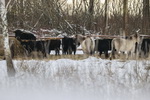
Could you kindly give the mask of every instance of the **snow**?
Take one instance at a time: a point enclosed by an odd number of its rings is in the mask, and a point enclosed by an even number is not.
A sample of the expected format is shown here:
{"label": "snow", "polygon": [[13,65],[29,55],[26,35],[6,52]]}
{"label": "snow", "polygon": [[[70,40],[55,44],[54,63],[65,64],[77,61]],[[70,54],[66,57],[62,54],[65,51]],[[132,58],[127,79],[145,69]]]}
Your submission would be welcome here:
{"label": "snow", "polygon": [[6,64],[4,60],[0,61],[0,100],[50,100],[48,99],[57,100],[149,100],[150,96],[150,71],[149,73],[150,61],[148,60],[131,60],[123,61],[118,59],[114,60],[109,60],[98,58],[93,57],[89,57],[89,58],[81,60],[62,59],[54,60],[15,60],[13,62],[17,73],[15,77],[9,78],[7,77],[6,68]]}
{"label": "snow", "polygon": [[46,29],[39,29],[43,32],[47,32],[52,33],[62,33],[62,32],[56,29],[50,29],[52,30]]}

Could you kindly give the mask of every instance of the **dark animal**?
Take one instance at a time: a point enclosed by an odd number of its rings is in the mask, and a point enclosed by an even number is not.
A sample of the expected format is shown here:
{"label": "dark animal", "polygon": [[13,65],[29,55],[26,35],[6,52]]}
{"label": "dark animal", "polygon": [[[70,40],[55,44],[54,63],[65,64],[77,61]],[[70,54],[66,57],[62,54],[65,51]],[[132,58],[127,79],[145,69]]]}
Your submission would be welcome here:
{"label": "dark animal", "polygon": [[72,54],[73,51],[74,54],[75,55],[77,47],[76,49],[76,42],[74,38],[67,37],[65,36],[62,40],[62,53],[65,54]]}
{"label": "dark animal", "polygon": [[33,41],[27,40],[29,41],[21,41],[21,45],[27,50],[29,56],[31,53],[31,52],[35,51],[40,52],[42,52],[43,56],[46,57],[46,54],[50,54],[51,50],[55,50],[56,53],[54,54],[59,55],[60,46],[61,42],[60,40],[45,40]]}
{"label": "dark animal", "polygon": [[21,45],[27,50],[29,56],[31,53],[31,52],[35,51],[40,52],[40,50],[45,58],[46,56],[46,48],[47,42],[45,41],[21,41]]}
{"label": "dark animal", "polygon": [[15,38],[19,40],[36,40],[36,38],[33,33],[23,31],[19,30],[15,30],[14,32],[15,34]]}
{"label": "dark animal", "polygon": [[112,41],[111,46],[112,50],[111,48],[112,51],[110,57],[110,59],[115,58],[115,51],[118,55],[122,52],[125,53],[126,51],[126,59],[129,57],[129,54],[132,54],[130,56],[133,56],[134,53],[135,55],[136,42],[138,45],[141,41],[140,35],[137,33],[132,35],[127,38],[114,38]]}
{"label": "dark animal", "polygon": [[141,52],[139,53],[144,54],[141,56],[148,57],[149,56],[150,48],[150,39],[143,39],[141,46]]}
{"label": "dark animal", "polygon": [[50,50],[55,50],[55,55],[59,55],[60,54],[59,50],[60,51],[61,40],[47,40],[47,44],[48,52],[49,53],[52,51]]}
{"label": "dark animal", "polygon": [[103,52],[105,54],[105,58],[106,58],[110,57],[108,55],[108,51],[111,50],[111,43],[112,39],[99,39],[95,40],[95,42],[96,46],[95,44],[95,49],[98,53],[99,52],[100,57],[101,56]]}

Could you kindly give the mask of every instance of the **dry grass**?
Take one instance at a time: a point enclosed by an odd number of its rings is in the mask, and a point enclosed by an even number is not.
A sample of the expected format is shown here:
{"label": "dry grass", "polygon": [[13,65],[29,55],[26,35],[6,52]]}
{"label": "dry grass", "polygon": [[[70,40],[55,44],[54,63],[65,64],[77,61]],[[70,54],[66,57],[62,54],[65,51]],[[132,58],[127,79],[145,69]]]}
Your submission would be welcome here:
{"label": "dry grass", "polygon": [[[22,57],[18,56],[16,56],[12,59],[19,60],[34,60],[32,59],[37,60],[50,60],[65,59],[80,60],[81,60],[85,59],[89,57],[90,56],[82,54],[70,55],[56,55],[58,56],[54,55],[50,54],[51,55],[47,55],[47,57],[43,57],[42,53],[40,52],[32,52],[30,56],[28,57],[24,55]],[[121,54],[120,57],[116,57],[116,59],[120,59],[120,61],[133,60],[150,60],[150,57],[144,58],[146,57],[137,58],[133,57],[132,59],[131,57],[128,59],[125,58],[127,57],[123,54]],[[104,59],[106,59],[104,54],[100,55],[102,56],[100,57],[99,54],[95,54],[91,56],[94,57]],[[110,58],[107,58],[107,60],[110,60]]]}
{"label": "dry grass", "polygon": [[[42,57],[44,56],[40,53],[35,52],[33,53],[28,57],[26,56],[19,57],[21,56],[16,56],[12,59],[19,60],[34,60],[32,59],[37,60],[50,60],[65,59],[80,60],[81,60],[85,59],[89,57],[90,56],[82,54],[70,55],[56,55],[58,56],[54,55],[49,54],[51,55],[47,55],[47,57]],[[131,58],[127,59],[126,60],[125,55],[121,55],[121,56],[116,58],[116,59],[120,59],[121,61],[132,60],[150,60],[150,57],[144,58],[145,57],[139,58]],[[105,57],[102,53],[101,58],[98,54],[95,54],[91,56],[94,57],[104,59],[110,60],[110,58],[105,58]],[[0,57],[4,57],[2,56],[0,55]],[[114,58],[113,60],[115,60]]]}
{"label": "dry grass", "polygon": [[[21,57],[25,55],[25,50],[24,49],[20,43],[16,38],[12,37],[9,38],[9,43],[12,44],[10,48],[11,51],[15,57]],[[0,59],[4,59],[4,42],[3,44],[4,40],[3,42],[3,38],[4,37],[0,36]]]}
{"label": "dry grass", "polygon": [[20,60],[29,60],[33,59],[38,60],[52,60],[63,59],[67,59],[80,60],[88,58],[88,56],[86,55],[78,54],[76,55],[56,55],[58,56],[54,55],[48,55],[47,57],[43,57],[42,55],[42,57],[38,55],[34,56],[36,55],[33,56],[27,57],[17,57],[13,59]]}
{"label": "dry grass", "polygon": [[[31,59],[40,60],[50,60],[65,59],[80,60],[81,60],[85,59],[89,57],[89,55],[80,54],[72,55],[74,54],[70,55],[50,55],[52,54],[48,55],[46,56],[48,57],[43,57],[43,56],[40,51],[38,54],[37,52],[33,52],[29,57],[25,56],[21,57],[16,57],[13,59],[18,60],[33,60]],[[92,57],[100,58],[104,59],[105,58],[103,54],[101,57],[97,54],[93,54],[95,55],[92,55]]]}

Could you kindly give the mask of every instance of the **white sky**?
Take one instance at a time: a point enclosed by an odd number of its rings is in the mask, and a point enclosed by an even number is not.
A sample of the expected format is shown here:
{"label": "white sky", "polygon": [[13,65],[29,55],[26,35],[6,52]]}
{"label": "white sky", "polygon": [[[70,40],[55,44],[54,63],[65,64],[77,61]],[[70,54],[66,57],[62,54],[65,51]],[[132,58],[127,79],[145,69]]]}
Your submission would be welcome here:
{"label": "white sky", "polygon": [[67,0],[68,5],[69,4],[72,4],[72,0]]}
{"label": "white sky", "polygon": [[105,2],[105,0],[100,0],[100,2],[104,4]]}

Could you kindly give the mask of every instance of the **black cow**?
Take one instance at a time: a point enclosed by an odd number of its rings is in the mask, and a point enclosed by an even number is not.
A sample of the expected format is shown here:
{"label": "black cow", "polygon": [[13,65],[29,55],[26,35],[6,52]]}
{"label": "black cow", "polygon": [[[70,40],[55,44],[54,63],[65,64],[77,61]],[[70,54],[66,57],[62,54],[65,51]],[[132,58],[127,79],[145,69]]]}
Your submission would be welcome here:
{"label": "black cow", "polygon": [[150,48],[150,39],[143,39],[141,46],[141,52],[143,55],[144,56],[148,57],[149,56]]}
{"label": "black cow", "polygon": [[65,54],[72,54],[73,51],[74,54],[75,55],[77,47],[76,49],[76,42],[74,38],[70,38],[65,36],[62,40],[62,53]]}
{"label": "black cow", "polygon": [[59,55],[60,46],[61,42],[60,40],[47,40],[43,41],[42,40],[38,41],[21,41],[21,45],[23,45],[23,46],[27,51],[30,56],[31,52],[35,51],[39,52],[40,50],[45,58],[47,53],[48,54],[52,51],[50,50],[55,50],[56,53],[54,54]]}
{"label": "black cow", "polygon": [[39,52],[40,51],[44,54],[42,55],[46,57],[46,47],[45,47],[47,43],[46,41],[21,41],[21,45],[26,49],[29,55],[31,54],[31,52],[35,51]]}
{"label": "black cow", "polygon": [[15,30],[14,32],[15,34],[15,38],[19,40],[36,40],[36,38],[33,33],[23,31],[19,30]]}
{"label": "black cow", "polygon": [[61,40],[47,40],[48,46],[47,44],[49,54],[51,51],[51,50],[55,50],[55,55],[59,55],[60,54],[59,50],[60,51]]}
{"label": "black cow", "polygon": [[98,50],[100,57],[102,53],[104,53],[106,58],[108,58],[108,51],[111,50],[111,43],[112,39],[99,39],[95,40],[95,49],[97,52]]}

